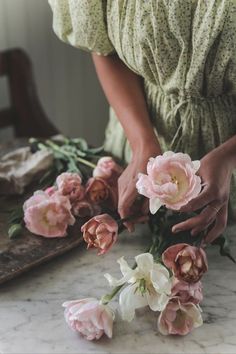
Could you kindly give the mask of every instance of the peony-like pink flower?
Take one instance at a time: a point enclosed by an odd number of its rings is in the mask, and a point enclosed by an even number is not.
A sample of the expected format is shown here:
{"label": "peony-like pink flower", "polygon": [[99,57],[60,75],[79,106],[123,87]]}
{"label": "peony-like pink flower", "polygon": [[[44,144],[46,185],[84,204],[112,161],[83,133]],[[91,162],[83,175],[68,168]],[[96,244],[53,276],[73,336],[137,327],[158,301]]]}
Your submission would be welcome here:
{"label": "peony-like pink flower", "polygon": [[173,272],[176,278],[190,283],[199,281],[204,273],[208,270],[208,266],[206,254],[204,250],[200,248],[183,243],[181,243],[168,247],[170,248],[166,249],[162,255],[162,259],[166,267],[170,268]]}
{"label": "peony-like pink flower", "polygon": [[116,178],[117,179],[123,171],[123,168],[116,163],[113,159],[113,158],[109,156],[104,156],[106,157],[103,157],[98,160],[96,168],[93,171],[93,177],[97,177],[102,178],[108,180],[114,178]]}
{"label": "peony-like pink flower", "polygon": [[94,217],[87,222],[80,228],[83,233],[83,237],[88,246],[87,248],[98,248],[99,252],[98,255],[107,253],[116,241],[118,236],[118,224],[110,215],[106,214],[101,214],[103,215],[98,215]]}
{"label": "peony-like pink flower", "polygon": [[150,213],[155,214],[159,208],[163,205],[172,210],[178,210],[199,194],[201,190],[201,178],[195,174],[200,166],[200,161],[192,161],[188,154],[176,153],[169,151],[162,155],[150,159],[147,165],[147,175],[139,173],[138,180],[136,186],[139,193],[149,198],[150,206]]}
{"label": "peony-like pink flower", "polygon": [[90,340],[97,340],[101,338],[104,333],[107,337],[112,338],[112,333],[114,317],[114,313],[109,306],[100,304],[99,301],[93,298],[84,298],[86,299],[65,302],[62,306],[65,307],[64,315],[66,321],[68,325],[71,329],[80,333],[85,339]]}
{"label": "peony-like pink flower", "polygon": [[202,285],[200,281],[199,281],[195,283],[188,283],[178,279],[174,277],[173,279],[173,283],[171,292],[171,296],[174,297],[178,297],[181,303],[191,303],[198,304],[203,300]]}
{"label": "peony-like pink flower", "polygon": [[34,195],[25,202],[23,206],[24,214],[24,219],[27,229],[33,233],[41,236],[50,237],[61,237],[66,236],[66,230],[68,225],[73,225],[75,221],[74,217],[71,213],[71,206],[70,202],[68,198],[63,196],[56,192],[50,196],[46,192],[40,191],[36,191]]}
{"label": "peony-like pink flower", "polygon": [[191,303],[182,304],[178,299],[171,299],[164,310],[161,313],[158,319],[158,328],[161,334],[166,335],[172,334],[173,335],[185,335],[192,331],[195,328],[200,327],[203,323],[202,317],[199,308],[195,304]]}
{"label": "peony-like pink flower", "polygon": [[83,199],[85,191],[84,192],[84,187],[82,186],[82,182],[81,177],[76,173],[72,173],[66,172],[61,174],[57,177],[56,182],[58,189],[59,193],[63,195],[68,197],[70,200],[72,202]]}
{"label": "peony-like pink flower", "polygon": [[72,206],[72,211],[73,215],[83,218],[84,217],[92,217],[101,213],[101,209],[99,205],[95,204],[92,204],[86,200],[79,200],[81,201],[74,202]]}

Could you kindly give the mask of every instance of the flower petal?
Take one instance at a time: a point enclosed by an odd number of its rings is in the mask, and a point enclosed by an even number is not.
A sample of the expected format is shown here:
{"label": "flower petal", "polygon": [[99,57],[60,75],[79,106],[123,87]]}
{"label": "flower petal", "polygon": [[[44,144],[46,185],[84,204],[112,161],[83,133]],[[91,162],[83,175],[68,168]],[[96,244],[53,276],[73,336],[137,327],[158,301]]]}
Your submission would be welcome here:
{"label": "flower petal", "polygon": [[147,297],[140,294],[140,292],[136,291],[137,285],[138,284],[132,284],[134,285],[129,285],[121,291],[119,299],[120,309],[121,309],[121,313],[123,320],[129,321],[129,322],[133,320],[135,313],[135,309],[141,308],[146,306],[147,304]]}
{"label": "flower petal", "polygon": [[197,172],[199,169],[201,164],[199,160],[195,160],[197,161],[192,161],[193,166],[195,171]]}
{"label": "flower petal", "polygon": [[155,214],[160,208],[162,206],[162,202],[157,198],[151,198],[149,201],[149,207],[151,214]]}
{"label": "flower petal", "polygon": [[103,324],[102,328],[103,326],[104,331],[108,338],[112,338],[113,321],[115,317],[114,313],[113,312],[110,308],[106,308],[102,314],[101,319],[101,320]]}
{"label": "flower petal", "polygon": [[132,267],[131,269],[127,262],[124,258],[125,257],[122,257],[118,259],[117,262],[120,266],[121,274],[122,272],[123,276],[126,276],[126,274],[131,272],[132,271],[133,271]]}
{"label": "flower petal", "polygon": [[144,253],[135,257],[135,262],[136,260],[138,270],[140,273],[140,271],[145,274],[149,274],[152,269],[154,264],[153,255],[150,253]]}
{"label": "flower petal", "polygon": [[165,294],[159,294],[156,292],[151,293],[147,292],[146,294],[147,302],[152,311],[163,311],[167,304],[169,300],[169,297]]}
{"label": "flower petal", "polygon": [[160,264],[154,264],[152,271],[150,272],[150,276],[153,286],[157,292],[162,293],[170,294],[171,293],[172,281],[169,276],[169,272],[168,271],[165,267]]}

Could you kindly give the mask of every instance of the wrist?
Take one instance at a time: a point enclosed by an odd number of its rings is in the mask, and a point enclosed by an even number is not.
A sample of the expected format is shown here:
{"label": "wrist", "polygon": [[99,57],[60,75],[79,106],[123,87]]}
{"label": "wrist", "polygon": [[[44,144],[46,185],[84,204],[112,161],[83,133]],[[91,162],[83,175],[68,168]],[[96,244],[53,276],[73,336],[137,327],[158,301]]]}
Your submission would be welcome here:
{"label": "wrist", "polygon": [[147,140],[143,138],[142,139],[138,141],[138,143],[133,146],[132,150],[133,156],[134,158],[139,157],[145,158],[149,159],[151,157],[155,157],[161,154],[162,154],[160,145],[156,136],[152,139],[153,140],[149,139]]}
{"label": "wrist", "polygon": [[222,161],[223,161],[227,162],[229,166],[232,170],[236,168],[236,135],[229,139],[217,148],[218,152],[219,151]]}

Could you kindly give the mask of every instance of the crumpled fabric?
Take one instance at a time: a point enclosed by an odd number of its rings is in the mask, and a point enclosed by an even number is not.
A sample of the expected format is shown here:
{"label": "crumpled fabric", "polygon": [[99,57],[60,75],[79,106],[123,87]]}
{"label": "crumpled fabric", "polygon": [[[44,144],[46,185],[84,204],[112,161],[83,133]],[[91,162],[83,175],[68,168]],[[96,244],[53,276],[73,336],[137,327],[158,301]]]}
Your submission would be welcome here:
{"label": "crumpled fabric", "polygon": [[45,150],[32,153],[29,147],[22,147],[4,155],[0,160],[0,194],[3,195],[22,194],[27,186],[35,179],[39,176],[46,172],[48,168],[52,165],[53,161],[53,154],[49,151]]}

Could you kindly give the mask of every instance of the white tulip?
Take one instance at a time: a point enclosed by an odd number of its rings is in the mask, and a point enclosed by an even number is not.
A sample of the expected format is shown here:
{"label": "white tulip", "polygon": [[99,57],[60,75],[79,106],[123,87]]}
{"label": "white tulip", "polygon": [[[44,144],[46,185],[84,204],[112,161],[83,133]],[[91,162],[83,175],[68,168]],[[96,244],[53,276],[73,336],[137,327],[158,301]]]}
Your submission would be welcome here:
{"label": "white tulip", "polygon": [[152,254],[148,253],[144,253],[134,257],[137,265],[135,269],[131,269],[123,257],[118,260],[123,277],[119,280],[116,279],[109,274],[105,274],[105,277],[111,286],[119,286],[128,283],[126,287],[121,291],[119,301],[122,317],[124,320],[131,321],[134,317],[136,311],[134,310],[148,305],[153,311],[162,311],[165,307],[169,300],[169,296],[171,293],[171,281],[168,270],[160,263],[155,263]]}

